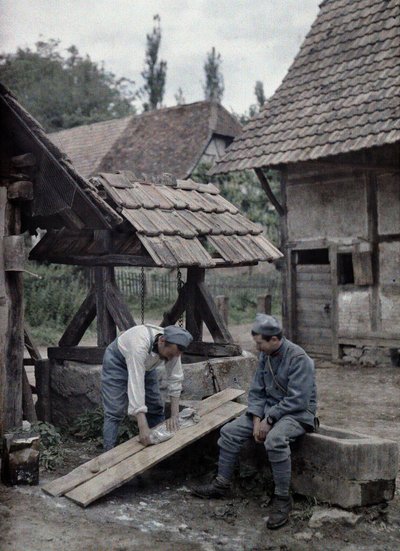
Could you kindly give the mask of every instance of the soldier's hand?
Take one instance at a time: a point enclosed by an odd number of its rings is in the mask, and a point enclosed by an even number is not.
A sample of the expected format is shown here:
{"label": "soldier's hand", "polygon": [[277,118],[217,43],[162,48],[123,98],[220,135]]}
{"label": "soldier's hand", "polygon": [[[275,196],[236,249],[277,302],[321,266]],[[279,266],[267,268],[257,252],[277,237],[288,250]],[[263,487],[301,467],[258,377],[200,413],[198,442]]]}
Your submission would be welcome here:
{"label": "soldier's hand", "polygon": [[264,419],[258,423],[257,428],[257,430],[254,434],[254,430],[253,432],[255,440],[258,443],[263,443],[265,440],[268,434],[271,429],[271,427],[266,421],[266,419]]}
{"label": "soldier's hand", "polygon": [[152,443],[150,438],[151,432],[149,428],[145,428],[139,431],[139,440],[142,445],[147,446],[151,445]]}
{"label": "soldier's hand", "polygon": [[176,432],[179,428],[179,420],[178,416],[171,416],[170,418],[166,420],[166,427],[169,432]]}

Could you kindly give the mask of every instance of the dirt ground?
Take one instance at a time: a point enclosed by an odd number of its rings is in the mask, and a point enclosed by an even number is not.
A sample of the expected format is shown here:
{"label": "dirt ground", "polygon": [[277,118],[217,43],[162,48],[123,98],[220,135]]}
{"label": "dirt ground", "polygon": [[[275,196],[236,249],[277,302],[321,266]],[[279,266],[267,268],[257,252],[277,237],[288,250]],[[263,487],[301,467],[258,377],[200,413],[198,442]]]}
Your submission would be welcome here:
{"label": "dirt ground", "polygon": [[[268,531],[264,524],[268,514],[266,489],[256,480],[237,480],[232,497],[227,500],[204,501],[190,495],[190,486],[199,481],[198,474],[208,468],[202,462],[202,452],[199,445],[189,448],[177,459],[171,459],[84,509],[64,498],[53,498],[43,493],[40,487],[99,453],[92,445],[72,442],[66,450],[66,462],[56,473],[41,472],[40,486],[6,487],[0,484],[0,551],[104,551],[213,550],[236,551],[264,550],[297,551],[305,550],[332,551],[398,551],[400,547],[400,492],[397,488],[395,499],[386,506],[376,506],[356,511],[362,516],[356,526],[328,525],[313,530],[307,525],[316,504],[297,498],[290,523],[277,531]],[[324,362],[319,364],[317,375],[319,398],[319,414],[323,423],[392,439],[400,443],[400,368],[370,368],[341,366]],[[248,326],[238,326],[231,330],[248,350],[252,348]]]}

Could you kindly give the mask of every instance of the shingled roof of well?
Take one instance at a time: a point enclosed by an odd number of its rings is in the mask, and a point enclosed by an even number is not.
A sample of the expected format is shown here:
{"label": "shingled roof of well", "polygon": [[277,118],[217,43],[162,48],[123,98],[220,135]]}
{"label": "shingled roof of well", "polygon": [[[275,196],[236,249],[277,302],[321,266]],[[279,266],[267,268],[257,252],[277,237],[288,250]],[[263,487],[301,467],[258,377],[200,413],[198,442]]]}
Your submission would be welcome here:
{"label": "shingled roof of well", "polygon": [[400,37],[400,4],[398,0],[326,0],[321,3],[319,13],[285,78],[275,93],[266,103],[260,113],[249,122],[210,173],[222,173],[250,168],[256,168],[316,159],[333,155],[396,142],[400,139],[400,80],[399,61]]}
{"label": "shingled roof of well", "polygon": [[173,174],[179,178],[186,178],[191,174],[208,145],[212,135],[218,135],[233,139],[241,130],[241,125],[225,108],[214,102],[202,101],[195,103],[155,110],[138,115],[81,126],[49,134],[50,139],[68,155],[77,171],[87,177],[102,171],[128,170],[151,177],[166,172]]}
{"label": "shingled roof of well", "polygon": [[238,209],[221,196],[219,190],[214,185],[197,183],[191,180],[172,180],[168,185],[164,183],[152,183],[140,181],[131,173],[127,171],[117,174],[102,174],[92,180],[101,194],[106,197],[106,201],[133,227],[141,243],[158,266],[186,266],[195,265],[210,267],[217,265],[217,261],[209,252],[210,248],[217,252],[220,258],[231,265],[261,261],[271,261],[282,257],[281,252],[262,235],[262,227],[252,222],[239,213]]}

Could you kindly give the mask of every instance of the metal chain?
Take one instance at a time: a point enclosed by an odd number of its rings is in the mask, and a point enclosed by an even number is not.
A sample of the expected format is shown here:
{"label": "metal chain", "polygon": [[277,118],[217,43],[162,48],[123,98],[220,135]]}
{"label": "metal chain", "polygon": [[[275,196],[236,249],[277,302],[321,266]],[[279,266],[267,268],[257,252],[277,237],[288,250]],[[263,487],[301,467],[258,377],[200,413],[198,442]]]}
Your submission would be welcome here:
{"label": "metal chain", "polygon": [[144,267],[141,267],[141,321],[142,325],[144,324],[145,304],[145,276]]}
{"label": "metal chain", "polygon": [[[177,286],[178,296],[180,292],[183,285],[182,278],[182,274],[180,269],[178,266],[177,273]],[[183,327],[183,314],[181,314],[178,321],[179,327]]]}
{"label": "metal chain", "polygon": [[219,392],[221,391],[221,387],[218,380],[213,367],[207,355],[206,362],[206,368],[207,366],[212,379],[214,394]]}

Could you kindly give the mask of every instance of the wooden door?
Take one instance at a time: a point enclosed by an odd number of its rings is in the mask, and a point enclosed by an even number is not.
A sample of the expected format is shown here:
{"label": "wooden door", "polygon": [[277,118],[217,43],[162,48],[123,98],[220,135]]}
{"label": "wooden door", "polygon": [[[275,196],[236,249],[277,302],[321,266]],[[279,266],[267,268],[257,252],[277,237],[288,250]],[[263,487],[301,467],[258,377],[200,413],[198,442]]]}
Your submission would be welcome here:
{"label": "wooden door", "polygon": [[332,350],[332,300],[331,269],[330,264],[296,264],[295,269],[295,324],[294,331],[296,343],[312,354],[331,356]]}

